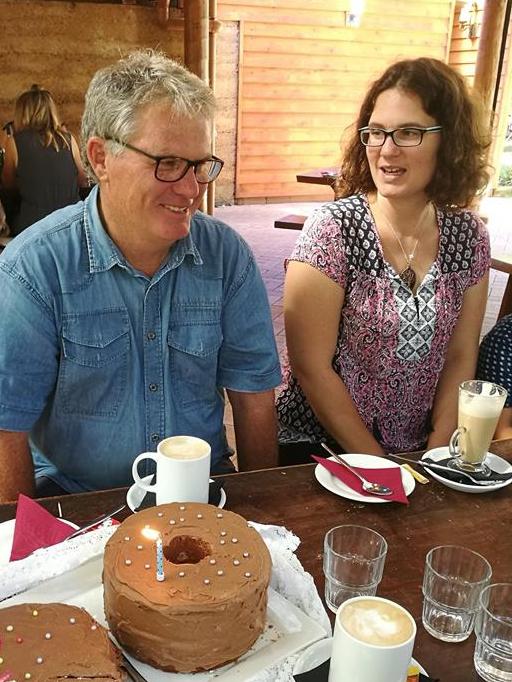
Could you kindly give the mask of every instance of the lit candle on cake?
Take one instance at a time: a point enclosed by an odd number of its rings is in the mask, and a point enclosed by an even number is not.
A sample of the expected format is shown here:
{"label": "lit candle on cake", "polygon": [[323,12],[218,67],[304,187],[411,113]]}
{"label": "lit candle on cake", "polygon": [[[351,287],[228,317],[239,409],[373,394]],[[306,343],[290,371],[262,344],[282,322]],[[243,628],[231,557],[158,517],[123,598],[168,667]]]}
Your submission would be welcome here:
{"label": "lit candle on cake", "polygon": [[159,534],[156,541],[156,577],[157,581],[163,581],[165,577],[164,575],[163,562],[163,546],[161,538]]}
{"label": "lit candle on cake", "polygon": [[163,545],[162,540],[160,534],[156,530],[149,528],[144,528],[141,533],[147,538],[151,540],[155,540],[156,554],[156,581],[164,581],[165,577],[164,573],[163,560]]}

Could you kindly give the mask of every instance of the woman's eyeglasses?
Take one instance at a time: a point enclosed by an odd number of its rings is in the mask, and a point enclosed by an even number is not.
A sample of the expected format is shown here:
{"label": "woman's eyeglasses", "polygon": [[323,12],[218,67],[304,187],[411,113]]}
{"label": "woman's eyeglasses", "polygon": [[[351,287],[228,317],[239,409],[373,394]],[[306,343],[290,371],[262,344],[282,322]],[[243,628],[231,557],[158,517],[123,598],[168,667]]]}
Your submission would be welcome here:
{"label": "woman's eyeglasses", "polygon": [[418,146],[422,143],[423,137],[426,133],[441,131],[442,126],[419,127],[404,127],[390,130],[369,126],[358,129],[362,144],[371,147],[382,147],[389,135],[396,146],[403,147],[411,147]]}

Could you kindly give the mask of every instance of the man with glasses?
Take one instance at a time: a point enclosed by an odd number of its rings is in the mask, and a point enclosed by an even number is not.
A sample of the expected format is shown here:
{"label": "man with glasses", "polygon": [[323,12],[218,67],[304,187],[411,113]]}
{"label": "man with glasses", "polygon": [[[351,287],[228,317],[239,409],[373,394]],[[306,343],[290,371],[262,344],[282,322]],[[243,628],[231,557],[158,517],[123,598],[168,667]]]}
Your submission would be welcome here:
{"label": "man with glasses", "polygon": [[38,494],[108,488],[130,484],[132,459],[141,451],[153,451],[165,436],[185,434],[201,437],[211,444],[213,473],[232,470],[223,424],[225,390],[232,405],[240,469],[273,466],[276,455],[276,431],[272,391],[281,379],[266,292],[250,249],[232,229],[198,211],[208,184],[218,177],[224,162],[211,154],[214,105],[213,93],[201,80],[161,54],[143,50],[97,72],[87,92],[82,123],[83,157],[97,184],[85,202],[60,210],[27,230],[8,247],[0,263],[0,279],[3,290],[0,371],[0,499],[13,499],[19,491],[34,493],[34,469]]}

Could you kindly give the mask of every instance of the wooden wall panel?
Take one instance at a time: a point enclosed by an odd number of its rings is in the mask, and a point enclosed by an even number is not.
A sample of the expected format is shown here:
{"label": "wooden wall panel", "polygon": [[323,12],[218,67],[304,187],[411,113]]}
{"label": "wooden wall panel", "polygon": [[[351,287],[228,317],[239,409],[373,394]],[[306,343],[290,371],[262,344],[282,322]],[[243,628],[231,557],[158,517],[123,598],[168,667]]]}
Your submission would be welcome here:
{"label": "wooden wall panel", "polygon": [[46,0],[0,0],[0,15],[2,19],[2,48],[0,52],[0,121],[6,121],[12,118],[14,100],[24,90],[36,83],[49,89],[56,99],[63,119],[74,133],[78,133],[84,95],[91,77],[97,69],[138,47],[152,47],[161,49],[171,56],[181,57],[183,53],[183,31],[171,30],[171,23],[164,27],[158,24],[155,8],[130,5],[115,5],[50,1]]}
{"label": "wooden wall panel", "polygon": [[[498,185],[499,175],[509,113],[512,109],[512,65],[510,57],[511,27],[509,23],[500,82],[498,84],[498,93],[495,112],[493,120],[493,136],[492,143],[489,153],[489,160],[492,175],[489,189],[491,193]],[[450,48],[449,63],[468,79],[468,82],[472,85],[474,80],[481,28],[485,3],[480,1],[477,17],[477,24],[474,37],[470,38],[467,31],[459,26],[460,9],[464,4],[463,0],[456,0],[453,23],[453,35]],[[496,40],[501,40],[501,36],[496,36]],[[489,3],[493,0],[484,0]]]}
{"label": "wooden wall panel", "polygon": [[460,11],[464,4],[464,0],[456,0],[453,17],[453,29],[448,63],[456,69],[467,78],[470,85],[472,85],[474,80],[475,71],[483,10],[483,2],[477,16],[477,26],[475,36],[472,38],[468,37],[468,31],[460,27],[459,22]]}
{"label": "wooden wall panel", "polygon": [[218,0],[218,15],[220,20],[240,21],[241,53],[236,199],[240,201],[282,200],[288,198],[304,199],[320,195],[328,198],[333,195],[329,189],[297,183],[295,177],[297,172],[315,167],[336,165],[340,155],[340,141],[354,119],[369,82],[381,73],[384,67],[399,59],[427,55],[444,59],[448,56],[453,13],[453,0],[394,0],[392,4],[384,0],[367,0],[359,29],[345,26],[345,12],[349,7],[349,0]]}
{"label": "wooden wall panel", "polygon": [[[42,0],[0,0],[0,12],[2,31],[0,57],[0,125],[12,118],[14,101],[21,92],[36,83],[49,89],[57,102],[61,116],[73,133],[78,137],[83,107],[83,98],[91,77],[97,69],[140,47],[148,47],[160,49],[170,56],[182,60],[184,51],[183,22],[172,20],[164,26],[158,23],[156,8],[131,5],[117,5],[91,2],[83,3]],[[217,203],[233,202],[236,135],[238,72],[239,55],[238,46],[238,23],[224,22],[217,44],[217,94],[219,99],[216,154],[226,161],[224,170],[216,184]]]}

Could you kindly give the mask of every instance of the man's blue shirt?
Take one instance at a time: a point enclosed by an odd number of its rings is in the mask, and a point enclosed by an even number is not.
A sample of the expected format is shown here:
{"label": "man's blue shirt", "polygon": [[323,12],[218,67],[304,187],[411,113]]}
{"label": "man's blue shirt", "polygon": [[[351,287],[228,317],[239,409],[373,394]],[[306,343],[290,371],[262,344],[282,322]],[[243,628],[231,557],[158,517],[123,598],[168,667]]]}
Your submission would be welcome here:
{"label": "man's blue shirt", "polygon": [[253,255],[244,240],[228,226],[199,212],[193,217],[189,236],[174,243],[169,256],[152,278],[134,269],[106,233],[97,210],[97,187],[84,202],[61,209],[23,232],[6,248],[0,260],[0,430],[29,431],[38,475],[46,474],[69,491],[106,488],[131,484],[131,464],[137,453],[156,450],[156,444],[166,436],[184,434],[195,435],[208,441],[212,448],[212,469],[229,453],[223,427],[224,388],[242,392],[262,392],[279,385],[280,371],[266,292]]}

